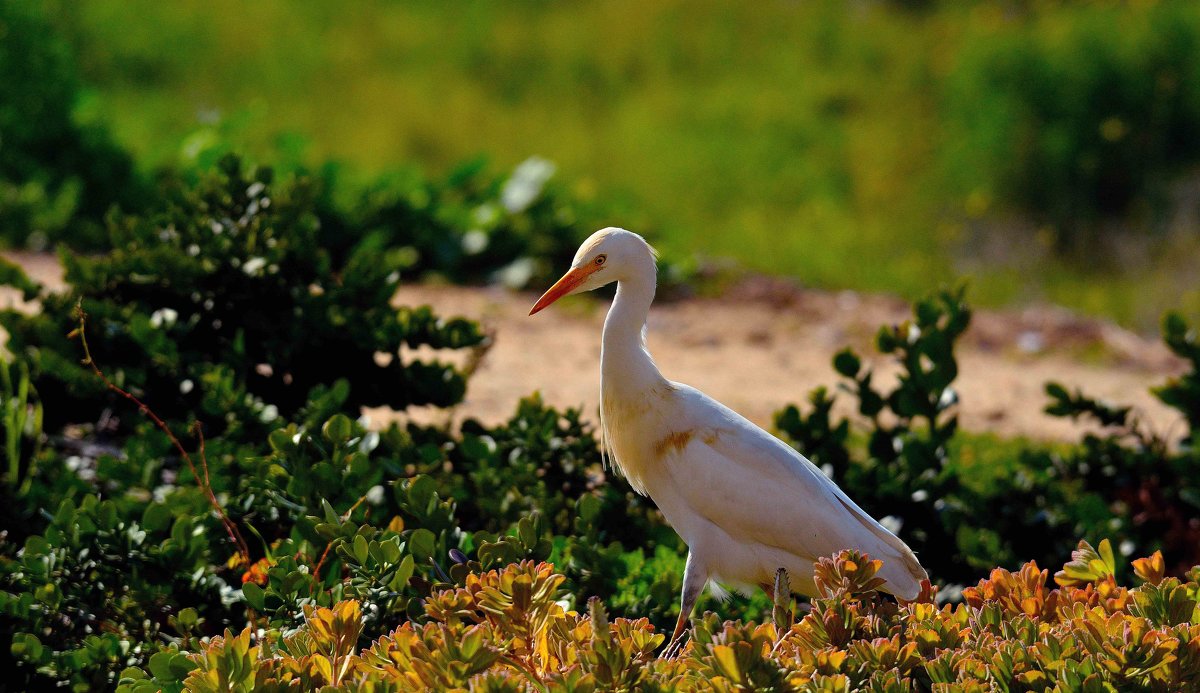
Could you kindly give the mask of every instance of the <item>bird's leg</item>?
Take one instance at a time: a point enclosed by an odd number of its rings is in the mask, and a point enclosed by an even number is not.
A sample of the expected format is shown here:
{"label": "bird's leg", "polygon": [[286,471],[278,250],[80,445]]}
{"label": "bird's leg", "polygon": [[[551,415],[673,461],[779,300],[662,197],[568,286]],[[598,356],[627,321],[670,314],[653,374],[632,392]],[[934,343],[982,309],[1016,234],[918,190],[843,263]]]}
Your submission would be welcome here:
{"label": "bird's leg", "polygon": [[686,630],[690,620],[690,615],[698,598],[707,582],[708,578],[706,571],[700,568],[693,552],[689,552],[684,574],[681,602],[680,614],[670,642],[660,657],[667,659],[673,658],[679,654],[686,638]]}

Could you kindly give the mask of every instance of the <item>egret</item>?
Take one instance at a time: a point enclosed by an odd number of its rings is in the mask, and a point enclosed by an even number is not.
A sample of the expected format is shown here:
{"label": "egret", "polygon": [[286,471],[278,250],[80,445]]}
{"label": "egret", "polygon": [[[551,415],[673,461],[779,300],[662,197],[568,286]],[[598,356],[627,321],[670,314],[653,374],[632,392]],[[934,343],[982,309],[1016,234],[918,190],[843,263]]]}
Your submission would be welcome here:
{"label": "egret", "polygon": [[612,226],[596,232],[581,245],[570,268],[531,308],[531,316],[566,295],[593,290],[615,281],[618,287],[602,333],[600,432],[608,458],[640,494],[649,495],[689,548],[684,570],[680,614],[671,642],[679,645],[697,598],[711,581],[746,591],[757,585],[770,594],[777,570],[786,569],[794,592],[815,596],[814,565],[821,558],[846,549],[857,549],[883,561],[879,576],[887,580],[882,589],[905,600],[915,599],[928,576],[909,547],[859,507],[815,465],[786,444],[727,407],[690,386],[665,379],[644,344],[646,323],[657,286],[656,253],[640,235]]}

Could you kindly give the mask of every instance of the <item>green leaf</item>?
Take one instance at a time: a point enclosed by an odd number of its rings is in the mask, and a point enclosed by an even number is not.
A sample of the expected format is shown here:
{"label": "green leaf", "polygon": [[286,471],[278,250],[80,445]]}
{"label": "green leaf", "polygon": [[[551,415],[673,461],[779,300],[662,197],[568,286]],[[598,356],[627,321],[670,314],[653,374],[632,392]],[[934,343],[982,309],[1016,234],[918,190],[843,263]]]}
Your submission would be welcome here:
{"label": "green leaf", "polygon": [[833,365],[836,372],[845,377],[850,378],[855,378],[861,369],[861,361],[857,355],[850,349],[843,349],[836,354],[833,361]]}
{"label": "green leaf", "polygon": [[390,564],[394,564],[400,560],[401,552],[401,548],[399,540],[394,537],[391,539],[379,542],[379,549],[383,558],[383,562]]}
{"label": "green leaf", "polygon": [[436,536],[427,529],[421,528],[413,531],[408,540],[408,548],[413,557],[424,563],[434,556],[436,549]]}
{"label": "green leaf", "polygon": [[19,659],[35,663],[40,662],[44,649],[40,641],[35,635],[27,633],[17,633],[12,636],[11,653]]}
{"label": "green leaf", "polygon": [[593,493],[586,493],[579,498],[576,503],[576,511],[579,518],[585,523],[590,524],[595,521],[599,515],[602,508],[600,500]]}
{"label": "green leaf", "polygon": [[265,595],[264,589],[254,582],[245,582],[242,587],[243,594],[248,604],[257,611],[264,611]]}
{"label": "green leaf", "polygon": [[409,483],[408,490],[408,496],[413,508],[421,513],[429,506],[429,502],[436,491],[436,484],[430,477],[422,475],[413,478]]}
{"label": "green leaf", "polygon": [[346,416],[342,414],[337,414],[329,419],[322,428],[322,434],[327,441],[336,445],[340,445],[344,443],[353,435],[354,429],[354,423]]}
{"label": "green leaf", "polygon": [[142,515],[141,525],[148,531],[153,532],[163,531],[169,528],[174,518],[170,508],[166,503],[150,503],[146,508]]}
{"label": "green leaf", "polygon": [[292,426],[285,429],[278,429],[271,432],[268,436],[268,442],[273,452],[280,453],[287,453],[292,451],[295,447],[294,440],[296,433]]}
{"label": "green leaf", "polygon": [[197,667],[196,663],[191,657],[184,653],[175,653],[171,658],[169,662],[170,669],[176,681],[183,681],[191,671]]}
{"label": "green leaf", "polygon": [[153,676],[161,681],[175,681],[175,674],[170,665],[172,658],[177,654],[169,651],[161,651],[154,654],[149,658],[148,667]]}
{"label": "green leaf", "polygon": [[360,534],[356,534],[353,539],[352,545],[353,555],[359,564],[364,564],[368,561],[369,555],[369,547],[366,538]]}
{"label": "green leaf", "polygon": [[412,554],[404,556],[398,567],[390,585],[393,590],[400,590],[406,585],[413,574],[415,569],[415,562]]}
{"label": "green leaf", "polygon": [[177,622],[182,626],[186,628],[194,627],[199,621],[199,616],[197,610],[191,607],[187,607],[179,611],[177,618]]}
{"label": "green leaf", "polygon": [[75,505],[69,498],[62,501],[54,517],[53,521],[56,526],[65,528],[70,526],[74,522],[75,514]]}

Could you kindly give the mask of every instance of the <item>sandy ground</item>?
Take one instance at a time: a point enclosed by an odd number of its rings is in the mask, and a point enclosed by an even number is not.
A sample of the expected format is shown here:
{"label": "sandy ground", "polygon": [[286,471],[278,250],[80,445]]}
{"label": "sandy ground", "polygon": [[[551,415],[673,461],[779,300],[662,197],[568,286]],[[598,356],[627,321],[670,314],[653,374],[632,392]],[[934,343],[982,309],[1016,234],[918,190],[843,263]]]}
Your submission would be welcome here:
{"label": "sandy ground", "polygon": [[[666,377],[695,386],[761,425],[770,425],[773,413],[788,403],[803,402],[814,387],[840,381],[831,364],[833,354],[851,344],[877,372],[877,382],[889,388],[894,382],[895,364],[871,349],[879,325],[903,322],[910,314],[906,303],[887,297],[802,290],[767,283],[765,287],[743,285],[718,299],[692,299],[656,305],[650,314],[648,346]],[[1161,344],[1098,321],[1081,320],[1056,309],[1033,309],[1021,312],[979,311],[958,352],[961,425],[968,430],[1046,439],[1077,439],[1082,426],[1043,414],[1045,381],[1053,380],[1115,402],[1131,404],[1154,429],[1167,432],[1180,425],[1179,417],[1152,397],[1146,389],[1183,368]],[[607,303],[572,297],[532,318],[526,315],[536,296],[485,288],[413,287],[401,292],[401,302],[430,304],[440,313],[478,317],[494,335],[494,343],[477,369],[460,412],[492,423],[511,413],[516,398],[537,389],[551,405],[580,406],[592,417],[598,406],[600,334]]]}
{"label": "sandy ground", "polygon": [[[895,365],[870,348],[879,325],[905,321],[910,312],[906,303],[887,296],[805,290],[777,280],[751,279],[735,285],[718,298],[695,298],[657,304],[650,313],[648,346],[667,377],[695,386],[760,424],[769,425],[773,413],[787,403],[802,402],[816,385],[835,385],[839,379],[831,367],[831,358],[842,346],[853,345],[877,373],[877,382],[888,387],[894,382]],[[1056,308],[1039,307],[1018,311],[978,311],[958,351],[961,425],[968,430],[1045,439],[1078,439],[1081,425],[1044,415],[1044,383],[1052,379],[1095,396],[1130,405],[1155,431],[1179,431],[1180,418],[1149,395],[1147,388],[1182,370],[1182,364],[1155,338],[1139,336],[1102,321],[1083,319]],[[466,401],[449,415],[497,422],[510,415],[518,398],[538,390],[550,405],[580,407],[593,420],[598,404],[600,331],[607,303],[573,296],[532,318],[526,315],[536,296],[494,288],[414,286],[404,289],[397,298],[399,304],[431,304],[442,316],[459,315],[481,320],[493,339],[470,382]],[[54,256],[6,253],[40,281],[60,286],[61,274]],[[448,415],[435,411],[415,411],[412,416],[433,422]],[[0,293],[0,304],[15,301],[14,293]],[[376,419],[389,417],[389,412],[373,412]]]}

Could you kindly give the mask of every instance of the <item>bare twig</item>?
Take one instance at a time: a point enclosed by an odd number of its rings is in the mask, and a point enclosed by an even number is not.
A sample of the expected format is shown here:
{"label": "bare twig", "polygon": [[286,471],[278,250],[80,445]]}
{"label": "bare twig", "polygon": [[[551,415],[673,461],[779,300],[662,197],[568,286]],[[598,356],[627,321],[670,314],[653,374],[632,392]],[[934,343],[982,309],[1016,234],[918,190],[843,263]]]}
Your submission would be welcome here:
{"label": "bare twig", "polygon": [[78,327],[67,336],[80,339],[84,354],[83,365],[88,366],[109,390],[121,396],[135,404],[140,412],[152,421],[158,428],[164,432],[187,463],[198,485],[205,493],[210,503],[218,515],[230,538],[248,566],[251,562],[248,546],[239,529],[229,518],[212,490],[205,451],[205,441],[199,421],[195,423],[192,430],[199,440],[199,454],[203,471],[203,478],[198,473],[193,460],[178,438],[158,415],[139,399],[130,393],[111,382],[95,362],[92,357],[86,337],[86,324],[87,316],[82,307],[82,298],[76,304],[75,313],[78,320]]}

